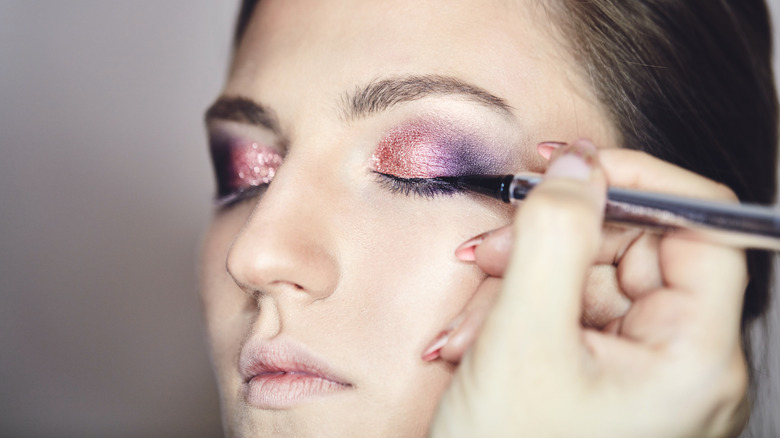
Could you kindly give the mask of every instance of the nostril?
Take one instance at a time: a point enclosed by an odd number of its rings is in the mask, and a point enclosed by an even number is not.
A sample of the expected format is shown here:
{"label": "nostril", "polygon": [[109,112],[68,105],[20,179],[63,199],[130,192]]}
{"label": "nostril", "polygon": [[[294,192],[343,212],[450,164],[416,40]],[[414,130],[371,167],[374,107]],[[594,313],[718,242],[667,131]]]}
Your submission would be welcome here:
{"label": "nostril", "polygon": [[269,284],[272,286],[282,286],[292,290],[301,291],[305,290],[305,287],[300,284],[293,282],[281,280],[277,281],[275,281]]}

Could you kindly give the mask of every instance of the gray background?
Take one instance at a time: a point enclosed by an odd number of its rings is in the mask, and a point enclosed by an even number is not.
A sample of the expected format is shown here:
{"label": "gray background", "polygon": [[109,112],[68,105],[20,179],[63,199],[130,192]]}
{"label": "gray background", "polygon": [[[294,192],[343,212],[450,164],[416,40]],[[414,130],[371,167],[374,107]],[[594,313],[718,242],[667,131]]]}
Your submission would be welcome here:
{"label": "gray background", "polygon": [[[99,0],[0,0],[0,437],[212,437],[221,435],[216,393],[202,339],[196,284],[195,252],[210,209],[211,181],[201,120],[202,111],[218,93],[223,81],[236,2],[208,0],[138,0],[127,2]],[[780,416],[780,361],[777,348],[763,360],[761,374],[774,374],[775,381],[764,380],[761,389],[773,398],[763,402],[753,430],[756,437],[779,436],[776,417]],[[777,344],[778,307],[773,308],[773,343]],[[780,0],[771,0],[772,7],[780,12]]]}

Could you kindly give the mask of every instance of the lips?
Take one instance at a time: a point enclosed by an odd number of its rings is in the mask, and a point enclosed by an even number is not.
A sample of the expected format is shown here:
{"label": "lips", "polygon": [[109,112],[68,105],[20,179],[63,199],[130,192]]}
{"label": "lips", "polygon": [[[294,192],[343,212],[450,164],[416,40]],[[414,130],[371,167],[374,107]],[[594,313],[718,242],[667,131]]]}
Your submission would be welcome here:
{"label": "lips", "polygon": [[315,399],[328,396],[352,388],[352,384],[342,377],[329,365],[302,346],[288,342],[255,342],[251,341],[242,348],[238,366],[243,381],[244,397],[248,404],[263,409],[287,409]]}

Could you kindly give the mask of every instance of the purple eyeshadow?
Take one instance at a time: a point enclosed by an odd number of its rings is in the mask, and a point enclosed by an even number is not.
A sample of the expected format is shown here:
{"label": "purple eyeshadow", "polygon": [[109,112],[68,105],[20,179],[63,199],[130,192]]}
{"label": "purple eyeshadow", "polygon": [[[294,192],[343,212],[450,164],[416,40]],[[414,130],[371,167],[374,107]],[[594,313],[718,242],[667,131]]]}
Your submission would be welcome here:
{"label": "purple eyeshadow", "polygon": [[430,178],[488,173],[497,166],[498,159],[489,155],[478,139],[472,134],[468,134],[446,122],[427,120],[414,120],[392,129],[384,135],[372,157],[373,169],[377,172],[407,179],[416,178]]}

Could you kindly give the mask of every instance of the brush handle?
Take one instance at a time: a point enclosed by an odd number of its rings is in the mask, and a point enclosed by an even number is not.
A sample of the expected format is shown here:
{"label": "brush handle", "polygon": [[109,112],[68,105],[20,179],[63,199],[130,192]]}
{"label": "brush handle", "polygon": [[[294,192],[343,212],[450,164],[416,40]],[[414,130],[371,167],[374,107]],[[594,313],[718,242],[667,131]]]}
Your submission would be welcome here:
{"label": "brush handle", "polygon": [[[639,227],[660,233],[673,234],[692,239],[738,247],[774,250],[780,250],[780,215],[772,207],[703,200],[672,195],[611,187],[607,193],[607,201],[605,209],[605,223]],[[542,177],[538,175],[516,175],[505,179],[506,183],[502,188],[508,198],[515,202],[522,200],[534,186],[540,182]]]}

